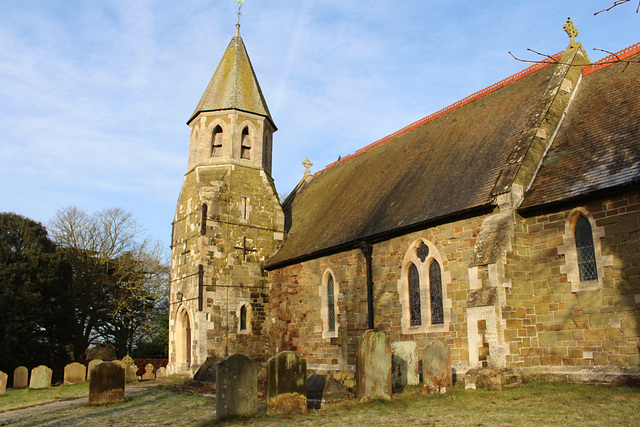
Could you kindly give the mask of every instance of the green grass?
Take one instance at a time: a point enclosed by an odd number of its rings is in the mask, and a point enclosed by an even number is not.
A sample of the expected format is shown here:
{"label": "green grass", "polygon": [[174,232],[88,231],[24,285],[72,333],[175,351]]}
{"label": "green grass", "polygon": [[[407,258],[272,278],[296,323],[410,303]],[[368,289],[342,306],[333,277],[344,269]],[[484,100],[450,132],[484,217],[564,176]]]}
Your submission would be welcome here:
{"label": "green grass", "polygon": [[[640,388],[579,385],[558,383],[532,382],[511,390],[496,392],[476,390],[455,390],[443,395],[426,396],[421,388],[415,387],[395,396],[391,402],[379,401],[361,404],[351,401],[311,411],[306,415],[290,415],[268,416],[262,413],[253,418],[218,423],[215,418],[215,399],[192,392],[187,392],[171,386],[159,386],[129,395],[123,403],[94,406],[82,404],[60,409],[29,414],[8,420],[0,420],[18,425],[78,425],[99,426],[140,424],[147,425],[230,425],[309,426],[322,425],[341,426],[345,425],[362,426],[377,425],[391,427],[410,425],[530,426],[547,425],[576,426],[601,425],[612,426],[619,425],[640,426]],[[6,396],[2,396],[0,402],[3,406]]]}
{"label": "green grass", "polygon": [[0,413],[10,410],[45,404],[55,402],[74,399],[80,397],[84,397],[88,396],[89,382],[75,385],[63,385],[46,389],[17,389],[7,388],[5,396],[0,396]]}

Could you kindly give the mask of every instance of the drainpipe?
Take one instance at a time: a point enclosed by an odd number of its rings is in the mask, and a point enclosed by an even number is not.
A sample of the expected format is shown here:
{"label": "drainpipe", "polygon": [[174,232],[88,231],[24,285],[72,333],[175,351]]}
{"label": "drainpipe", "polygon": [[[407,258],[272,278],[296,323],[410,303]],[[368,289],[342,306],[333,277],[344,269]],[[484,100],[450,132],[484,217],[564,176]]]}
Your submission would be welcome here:
{"label": "drainpipe", "polygon": [[374,329],[374,314],[373,291],[372,266],[372,245],[368,242],[365,241],[360,244],[360,249],[365,257],[366,265],[367,291],[368,313],[368,329]]}

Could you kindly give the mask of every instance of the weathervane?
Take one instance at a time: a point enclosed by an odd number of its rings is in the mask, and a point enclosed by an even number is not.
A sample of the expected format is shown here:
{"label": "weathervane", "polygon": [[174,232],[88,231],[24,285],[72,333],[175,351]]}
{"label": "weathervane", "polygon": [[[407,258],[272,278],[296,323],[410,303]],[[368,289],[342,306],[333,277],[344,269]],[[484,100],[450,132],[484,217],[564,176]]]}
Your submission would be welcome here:
{"label": "weathervane", "polygon": [[239,5],[237,14],[238,16],[238,24],[237,24],[239,27],[240,23],[241,11],[242,5],[244,1],[245,0],[236,0],[238,4]]}
{"label": "weathervane", "polygon": [[575,41],[575,37],[578,36],[578,31],[569,17],[566,22],[563,26],[563,28],[570,38],[570,43],[576,42]]}

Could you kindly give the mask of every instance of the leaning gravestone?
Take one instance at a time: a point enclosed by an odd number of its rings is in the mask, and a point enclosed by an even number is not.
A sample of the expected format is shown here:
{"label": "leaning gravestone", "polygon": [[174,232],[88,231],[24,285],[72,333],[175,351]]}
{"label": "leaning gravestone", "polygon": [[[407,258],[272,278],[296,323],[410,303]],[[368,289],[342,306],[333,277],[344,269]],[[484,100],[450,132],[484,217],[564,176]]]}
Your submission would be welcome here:
{"label": "leaning gravestone", "polygon": [[28,388],[28,381],[29,373],[28,369],[24,366],[19,366],[14,370],[13,381],[13,388],[17,389]]}
{"label": "leaning gravestone", "polygon": [[29,385],[29,388],[35,389],[51,388],[52,370],[45,365],[41,365],[32,369],[31,373],[31,377]]}
{"label": "leaning gravestone", "polygon": [[218,420],[240,416],[252,416],[257,413],[258,403],[257,378],[257,367],[255,362],[243,355],[238,354],[234,354],[217,363],[216,370],[216,417]]}
{"label": "leaning gravestone", "polygon": [[367,401],[379,399],[390,400],[392,392],[391,369],[392,356],[388,338],[383,332],[372,330],[368,330],[362,336],[357,348],[356,359],[356,393],[358,401]]}
{"label": "leaning gravestone", "polygon": [[89,404],[95,404],[110,403],[123,401],[125,396],[125,369],[116,363],[110,362],[103,362],[94,368],[91,377],[89,391]]}
{"label": "leaning gravestone", "polygon": [[205,382],[209,382],[216,383],[216,366],[217,362],[221,360],[217,357],[213,356],[209,356],[196,372],[193,379],[197,381]]}
{"label": "leaning gravestone", "polygon": [[87,380],[91,381],[90,380],[91,378],[91,371],[97,366],[103,362],[103,360],[101,359],[93,359],[89,362],[87,372]]}
{"label": "leaning gravestone", "polygon": [[1,371],[0,372],[0,396],[5,394],[8,380],[8,375],[5,373]]}
{"label": "leaning gravestone", "polygon": [[70,384],[78,384],[84,382],[86,378],[86,367],[82,364],[77,362],[73,362],[73,363],[66,365],[64,369],[64,380],[63,384],[67,385]]}
{"label": "leaning gravestone", "polygon": [[153,364],[150,363],[145,366],[145,372],[142,377],[142,380],[152,380],[156,379],[156,375],[154,373],[154,368]]}
{"label": "leaning gravestone", "polygon": [[423,381],[428,392],[441,392],[446,391],[446,388],[452,386],[452,371],[450,350],[445,344],[440,341],[436,341],[424,347],[423,354]]}
{"label": "leaning gravestone", "polygon": [[393,388],[403,388],[409,385],[419,385],[417,344],[413,341],[398,341],[391,344],[392,358],[392,380]]}
{"label": "leaning gravestone", "polygon": [[307,366],[306,360],[291,351],[283,351],[269,359],[267,363],[267,414],[307,413],[307,374],[306,370]]}

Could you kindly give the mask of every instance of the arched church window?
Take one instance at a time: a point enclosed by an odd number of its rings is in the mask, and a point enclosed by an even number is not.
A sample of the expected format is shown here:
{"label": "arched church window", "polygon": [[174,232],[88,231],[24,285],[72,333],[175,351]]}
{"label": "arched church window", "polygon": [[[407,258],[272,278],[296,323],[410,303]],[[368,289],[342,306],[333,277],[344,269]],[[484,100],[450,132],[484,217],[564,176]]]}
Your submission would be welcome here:
{"label": "arched church window", "polygon": [[593,236],[591,225],[588,219],[580,214],[575,224],[575,238],[580,278],[581,281],[589,281],[598,279],[596,258],[595,256]]}
{"label": "arched church window", "polygon": [[247,307],[246,305],[242,305],[240,309],[240,325],[239,327],[240,331],[246,331],[247,329]]}
{"label": "arched church window", "polygon": [[334,286],[334,282],[333,275],[329,274],[327,282],[327,298],[328,320],[328,330],[332,332],[335,331],[336,324],[335,313],[335,305]]}
{"label": "arched church window", "polygon": [[410,323],[411,326],[418,326],[422,324],[421,315],[420,287],[420,283],[418,269],[414,263],[410,263],[408,274],[409,294]]}
{"label": "arched church window", "polygon": [[211,157],[218,157],[222,156],[222,146],[223,132],[221,127],[218,124],[214,129],[212,134],[212,138]]}
{"label": "arched church window", "polygon": [[241,142],[241,158],[244,159],[250,159],[251,142],[249,134],[249,130],[246,126],[242,131]]}
{"label": "arched church window", "polygon": [[442,288],[441,269],[439,263],[434,258],[429,267],[430,300],[431,302],[431,320],[432,324],[439,324],[444,323],[444,318],[443,297]]}

